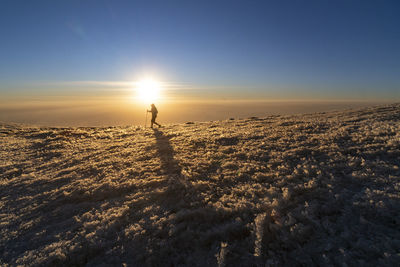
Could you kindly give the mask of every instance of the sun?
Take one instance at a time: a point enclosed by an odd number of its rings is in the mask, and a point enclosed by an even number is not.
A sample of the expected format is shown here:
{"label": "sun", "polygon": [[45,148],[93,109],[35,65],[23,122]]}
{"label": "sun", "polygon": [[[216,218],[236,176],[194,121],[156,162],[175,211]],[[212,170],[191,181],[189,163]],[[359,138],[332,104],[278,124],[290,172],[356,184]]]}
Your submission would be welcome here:
{"label": "sun", "polygon": [[148,79],[137,82],[135,85],[136,96],[138,100],[147,104],[153,103],[154,102],[160,98],[161,88],[161,83],[152,79]]}

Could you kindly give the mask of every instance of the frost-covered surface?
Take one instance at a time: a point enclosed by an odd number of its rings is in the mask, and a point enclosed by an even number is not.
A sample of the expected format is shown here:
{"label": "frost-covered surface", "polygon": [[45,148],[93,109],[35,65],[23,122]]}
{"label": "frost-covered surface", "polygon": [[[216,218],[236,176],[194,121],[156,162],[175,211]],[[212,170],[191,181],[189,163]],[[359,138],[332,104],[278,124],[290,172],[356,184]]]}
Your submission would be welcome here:
{"label": "frost-covered surface", "polygon": [[304,265],[392,266],[400,263],[400,104],[348,111],[290,116],[278,116],[188,124],[168,125],[158,131],[139,127],[87,128],[38,128],[0,123],[0,265],[86,265],[169,266],[186,265],[199,266]]}

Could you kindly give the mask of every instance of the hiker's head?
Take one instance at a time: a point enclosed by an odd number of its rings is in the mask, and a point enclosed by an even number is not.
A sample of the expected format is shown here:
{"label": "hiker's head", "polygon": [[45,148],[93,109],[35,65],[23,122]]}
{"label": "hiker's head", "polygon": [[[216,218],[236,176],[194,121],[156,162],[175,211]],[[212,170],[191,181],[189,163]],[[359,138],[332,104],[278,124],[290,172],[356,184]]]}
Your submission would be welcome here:
{"label": "hiker's head", "polygon": [[151,106],[152,107],[156,106],[152,103]]}

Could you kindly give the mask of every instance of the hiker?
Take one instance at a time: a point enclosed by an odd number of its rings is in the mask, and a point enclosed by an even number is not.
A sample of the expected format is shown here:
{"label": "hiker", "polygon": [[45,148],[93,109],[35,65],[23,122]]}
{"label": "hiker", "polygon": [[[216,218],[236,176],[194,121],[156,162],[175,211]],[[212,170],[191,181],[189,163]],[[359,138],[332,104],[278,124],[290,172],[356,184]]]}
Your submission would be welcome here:
{"label": "hiker", "polygon": [[155,105],[153,104],[151,104],[151,110],[147,110],[147,112],[151,112],[152,113],[151,124],[151,128],[153,128],[153,124],[155,124],[159,127],[160,127],[162,126],[155,121],[158,113],[158,111]]}

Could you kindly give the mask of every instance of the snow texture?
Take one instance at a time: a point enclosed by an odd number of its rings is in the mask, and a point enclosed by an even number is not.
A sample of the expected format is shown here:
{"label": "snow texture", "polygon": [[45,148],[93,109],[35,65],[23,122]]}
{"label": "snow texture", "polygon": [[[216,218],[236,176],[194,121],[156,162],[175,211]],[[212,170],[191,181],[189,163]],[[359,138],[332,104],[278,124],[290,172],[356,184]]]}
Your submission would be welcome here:
{"label": "snow texture", "polygon": [[277,116],[184,124],[171,124],[157,130],[135,126],[123,127],[94,127],[64,128],[33,127],[0,123],[0,265],[61,266],[110,266],[378,266],[396,266],[400,261],[400,103],[356,110],[286,116]]}

